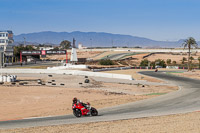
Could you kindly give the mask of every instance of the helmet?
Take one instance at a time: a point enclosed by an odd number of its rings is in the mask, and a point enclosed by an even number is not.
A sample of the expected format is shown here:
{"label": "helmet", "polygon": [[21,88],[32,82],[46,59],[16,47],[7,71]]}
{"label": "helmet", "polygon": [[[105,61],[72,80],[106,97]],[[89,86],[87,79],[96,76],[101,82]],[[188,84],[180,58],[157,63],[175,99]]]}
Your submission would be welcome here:
{"label": "helmet", "polygon": [[73,99],[73,103],[77,103],[77,98],[75,96]]}

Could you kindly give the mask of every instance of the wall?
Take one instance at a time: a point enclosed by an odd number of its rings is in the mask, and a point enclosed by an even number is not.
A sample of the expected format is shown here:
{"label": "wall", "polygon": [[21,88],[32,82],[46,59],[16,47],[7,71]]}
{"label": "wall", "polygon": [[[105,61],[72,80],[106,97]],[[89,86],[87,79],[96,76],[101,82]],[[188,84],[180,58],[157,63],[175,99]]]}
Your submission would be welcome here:
{"label": "wall", "polygon": [[21,73],[38,73],[55,74],[69,74],[74,75],[89,76],[100,77],[111,78],[122,79],[133,80],[131,75],[115,74],[106,73],[96,72],[83,71],[75,70],[54,70],[50,69],[52,70],[42,69],[0,69],[0,73],[8,73],[12,74]]}

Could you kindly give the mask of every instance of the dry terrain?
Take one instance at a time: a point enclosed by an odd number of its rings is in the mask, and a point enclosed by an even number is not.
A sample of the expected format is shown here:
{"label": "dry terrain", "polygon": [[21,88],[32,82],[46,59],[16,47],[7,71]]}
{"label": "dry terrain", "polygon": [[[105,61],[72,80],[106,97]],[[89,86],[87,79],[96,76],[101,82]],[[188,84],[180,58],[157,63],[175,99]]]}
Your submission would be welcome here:
{"label": "dry terrain", "polygon": [[[157,59],[161,59],[167,61],[167,59],[171,59],[172,62],[175,61],[179,64],[181,64],[181,61],[184,56],[187,60],[188,57],[186,53],[184,54],[180,54],[176,53],[178,54],[174,54],[170,53],[172,54],[154,54],[146,58],[150,61],[155,61]],[[194,61],[194,63],[198,63],[198,60],[197,60],[200,55],[200,53],[196,53],[198,54],[192,54],[192,56],[194,59],[193,63]]]}
{"label": "dry terrain", "polygon": [[[104,52],[100,51],[93,51],[89,50],[87,51],[83,51],[77,52],[77,57],[80,58],[92,58]],[[46,59],[61,60],[62,60],[66,59],[66,55],[47,55]],[[68,58],[69,60],[71,56],[71,52],[68,52],[67,56]]]}
{"label": "dry terrain", "polygon": [[[50,116],[57,115],[63,115],[72,113],[71,106],[71,102],[73,97],[77,97],[84,101],[89,101],[92,105],[96,107],[97,109],[126,103],[149,98],[164,94],[179,89],[175,86],[151,86],[147,85],[143,87],[141,85],[112,83],[108,83],[98,82],[89,77],[91,83],[84,83],[85,77],[83,76],[62,75],[58,75],[54,74],[53,77],[50,77],[46,74],[17,74],[19,82],[15,85],[5,84],[0,86],[0,95],[1,99],[0,104],[0,120],[8,120],[25,118],[30,117]],[[38,79],[40,79],[42,83],[43,85],[38,84]],[[24,83],[24,85],[19,85],[19,83]],[[54,83],[54,85],[51,84]]]}
{"label": "dry terrain", "polygon": [[[157,60],[158,59],[165,60],[163,61],[167,62],[167,59],[171,59],[171,64],[171,65],[175,65],[175,64],[172,64],[173,61],[176,61],[176,64],[181,64],[182,64],[182,60],[184,56],[187,60],[188,57],[186,53],[158,53],[156,54],[152,54],[151,56],[144,58],[147,59],[152,62],[153,61]],[[146,54],[138,54],[140,55],[135,55],[131,57],[135,58],[137,59],[132,60],[136,65],[140,65],[140,63],[143,59],[143,55],[145,56]],[[192,53],[192,55],[191,56],[195,59],[191,62],[195,63],[198,63],[198,58],[200,55],[200,53]],[[187,64],[187,62],[186,60],[184,64]]]}
{"label": "dry terrain", "polygon": [[[51,115],[62,115],[71,113],[71,101],[74,96],[78,97],[83,101],[88,101],[98,109],[100,108],[117,105],[153,97],[173,91],[177,90],[177,87],[169,86],[145,86],[145,87],[127,84],[109,83],[98,82],[89,77],[91,82],[88,84],[84,83],[85,77],[83,76],[61,75],[54,75],[51,77],[45,74],[32,74],[34,75],[19,74],[18,79],[22,82],[28,82],[28,84],[22,86],[20,85],[11,85],[7,84],[0,86],[0,95],[1,99],[0,104],[0,119],[2,120],[19,119],[27,117],[34,117]],[[80,124],[65,125],[41,127],[27,128],[22,129],[0,130],[3,133],[19,133],[23,132],[27,133],[31,132],[48,133],[50,132],[55,133],[71,133],[75,132],[88,133],[105,133],[122,132],[126,133],[139,132],[146,133],[151,132],[172,132],[177,133],[200,132],[200,112],[193,112],[192,113],[163,116],[145,118],[122,120],[107,122],[103,122]],[[163,82],[162,80],[154,79],[150,77],[137,74],[138,70],[123,70],[119,71],[112,71],[112,73],[131,74],[135,80],[145,80],[153,82]],[[194,72],[178,73],[174,74],[180,74],[187,77],[190,75],[192,79],[194,76],[199,77],[199,71]],[[42,79],[42,82],[47,84],[43,86],[36,83],[38,79]],[[54,86],[49,82],[57,83]],[[62,82],[64,85],[60,85]]]}
{"label": "dry terrain", "polygon": [[61,125],[57,126],[37,127],[20,129],[4,130],[0,130],[1,133],[11,133],[9,132],[18,133],[31,133],[29,132],[36,133],[117,133],[159,133],[199,133],[200,131],[200,112],[191,112],[193,113],[179,114],[175,115],[161,116],[145,118],[134,119],[122,120],[107,122],[88,123],[84,124],[83,124]]}

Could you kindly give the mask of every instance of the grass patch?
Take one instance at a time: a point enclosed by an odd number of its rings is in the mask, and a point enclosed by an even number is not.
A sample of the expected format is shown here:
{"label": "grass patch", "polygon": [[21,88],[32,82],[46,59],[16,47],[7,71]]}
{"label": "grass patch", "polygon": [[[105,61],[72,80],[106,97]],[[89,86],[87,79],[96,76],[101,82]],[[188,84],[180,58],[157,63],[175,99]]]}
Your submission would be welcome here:
{"label": "grass patch", "polygon": [[151,94],[146,94],[147,96],[156,95],[163,95],[168,93],[149,93]]}
{"label": "grass patch", "polygon": [[185,73],[183,72],[166,72],[166,74],[170,74],[177,73]]}

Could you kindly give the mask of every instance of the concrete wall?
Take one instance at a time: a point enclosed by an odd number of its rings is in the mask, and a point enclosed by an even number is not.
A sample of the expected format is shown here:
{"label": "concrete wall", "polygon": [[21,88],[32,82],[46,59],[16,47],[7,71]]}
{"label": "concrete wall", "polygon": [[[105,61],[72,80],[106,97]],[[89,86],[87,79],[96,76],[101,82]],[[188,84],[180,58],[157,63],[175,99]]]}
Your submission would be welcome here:
{"label": "concrete wall", "polygon": [[106,73],[94,72],[85,71],[71,70],[55,70],[39,69],[0,69],[0,73],[8,73],[12,74],[21,73],[39,73],[56,74],[67,74],[76,75],[87,76],[102,77],[111,78],[122,79],[133,80],[131,75],[115,74]]}
{"label": "concrete wall", "polygon": [[69,68],[82,69],[86,69],[89,67],[86,65],[73,65],[68,63],[67,65],[65,62],[63,66],[51,67],[47,67],[48,70],[60,70]]}

